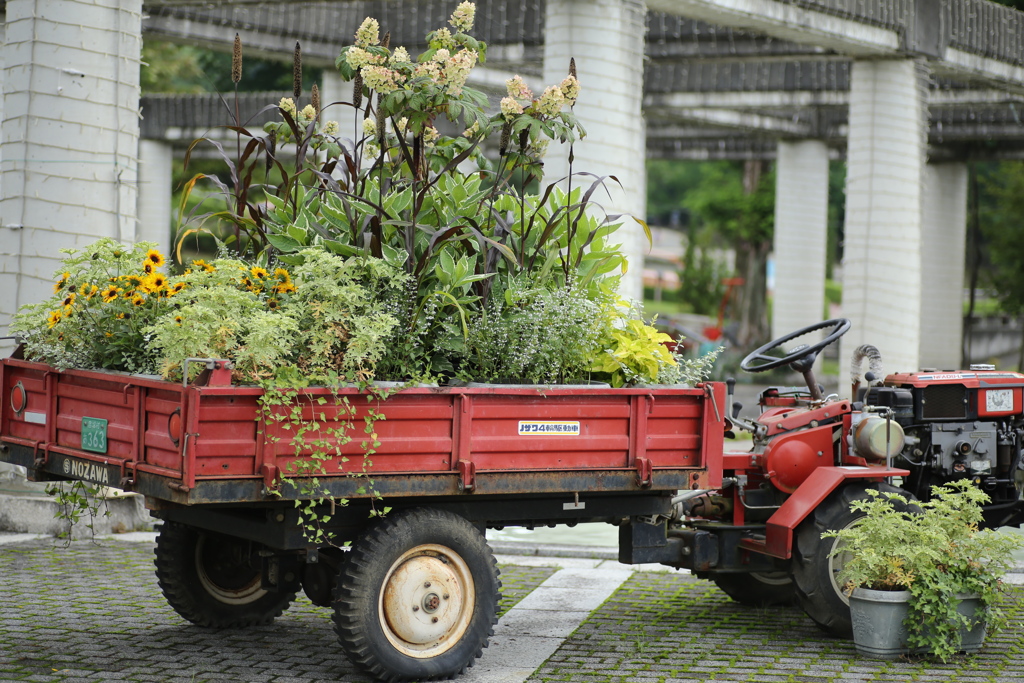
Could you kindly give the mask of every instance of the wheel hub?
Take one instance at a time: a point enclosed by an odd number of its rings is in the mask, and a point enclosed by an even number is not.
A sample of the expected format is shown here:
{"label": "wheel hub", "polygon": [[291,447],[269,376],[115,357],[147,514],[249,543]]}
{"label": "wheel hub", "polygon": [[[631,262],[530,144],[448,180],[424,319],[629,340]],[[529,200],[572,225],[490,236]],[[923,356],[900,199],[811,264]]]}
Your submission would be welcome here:
{"label": "wheel hub", "polygon": [[455,645],[468,627],[472,616],[475,600],[472,576],[463,559],[449,549],[438,545],[423,545],[403,554],[393,565],[383,585],[380,604],[381,622],[385,634],[394,646],[406,654],[417,657],[433,657]]}

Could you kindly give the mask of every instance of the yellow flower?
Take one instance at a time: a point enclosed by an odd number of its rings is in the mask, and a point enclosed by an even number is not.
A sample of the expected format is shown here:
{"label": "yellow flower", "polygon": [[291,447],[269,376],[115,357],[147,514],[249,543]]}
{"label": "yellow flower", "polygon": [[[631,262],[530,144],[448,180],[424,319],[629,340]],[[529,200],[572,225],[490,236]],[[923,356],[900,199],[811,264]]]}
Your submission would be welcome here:
{"label": "yellow flower", "polygon": [[195,259],[191,265],[196,268],[201,268],[204,272],[211,273],[216,271],[215,267],[209,264],[202,259]]}
{"label": "yellow flower", "polygon": [[55,310],[50,313],[47,319],[48,328],[52,328],[61,320],[63,316],[61,310]]}
{"label": "yellow flower", "polygon": [[66,285],[71,274],[65,271],[54,285],[54,293],[61,291]]}
{"label": "yellow flower", "polygon": [[160,273],[153,273],[143,281],[142,288],[143,290],[151,293],[155,293],[161,291],[166,286],[167,282],[166,276]]}
{"label": "yellow flower", "polygon": [[169,295],[172,296],[180,292],[188,286],[185,282],[178,282],[171,287],[169,291]]}
{"label": "yellow flower", "polygon": [[250,272],[254,278],[264,279],[268,277],[268,272],[264,268],[258,267],[251,267]]}
{"label": "yellow flower", "polygon": [[175,322],[180,326],[182,322],[183,318],[179,315],[180,316],[175,316]]}
{"label": "yellow flower", "polygon": [[99,288],[93,284],[87,284],[83,286],[81,292],[86,298],[90,300],[99,292]]}
{"label": "yellow flower", "polygon": [[132,296],[131,303],[137,307],[142,306],[145,302],[145,298],[138,295]]}
{"label": "yellow flower", "polygon": [[296,292],[297,290],[296,286],[290,282],[289,282],[279,284],[272,288],[273,292],[281,294],[292,293]]}
{"label": "yellow flower", "polygon": [[269,309],[273,310],[277,309],[279,304],[277,300],[275,299],[270,299],[267,301],[267,305]]}
{"label": "yellow flower", "polygon": [[113,337],[113,333],[108,331],[109,332],[105,332],[105,336],[108,338]]}
{"label": "yellow flower", "polygon": [[157,267],[163,266],[165,262],[164,256],[158,251],[154,249],[151,249],[147,251],[145,259],[147,264],[152,264],[152,266]]}
{"label": "yellow flower", "polygon": [[118,296],[123,290],[112,283],[100,294],[104,303],[109,303],[117,298]]}
{"label": "yellow flower", "polygon": [[66,308],[73,306],[76,298],[76,294],[72,292],[67,294],[62,303],[62,305]]}
{"label": "yellow flower", "polygon": [[143,270],[147,276],[155,272],[156,266],[151,262],[147,259],[143,266]]}
{"label": "yellow flower", "polygon": [[283,283],[287,283],[291,281],[290,274],[286,269],[282,268],[277,268],[273,271],[276,278]]}
{"label": "yellow flower", "polygon": [[123,312],[121,312],[116,315],[117,319],[126,319],[130,318],[130,314]]}

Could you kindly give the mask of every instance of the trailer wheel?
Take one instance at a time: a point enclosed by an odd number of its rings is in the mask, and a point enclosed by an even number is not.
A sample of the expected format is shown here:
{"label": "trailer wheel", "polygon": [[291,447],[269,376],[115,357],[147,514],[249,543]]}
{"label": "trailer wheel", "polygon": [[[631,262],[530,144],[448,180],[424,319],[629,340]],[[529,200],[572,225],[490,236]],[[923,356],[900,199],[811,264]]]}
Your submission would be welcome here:
{"label": "trailer wheel", "polygon": [[[848,598],[836,578],[844,563],[842,554],[830,556],[838,541],[834,538],[821,538],[822,532],[842,529],[856,524],[864,515],[849,508],[853,501],[868,497],[867,489],[900,494],[912,501],[914,497],[902,489],[883,483],[867,485],[856,483],[845,486],[832,494],[798,527],[794,538],[792,572],[797,600],[807,615],[822,629],[832,635],[845,638],[852,638],[852,627]],[[907,508],[913,510],[915,505]]]}
{"label": "trailer wheel", "polygon": [[393,681],[447,678],[460,674],[479,657],[493,632],[498,607],[500,583],[496,563],[482,533],[468,521],[455,514],[425,507],[394,513],[374,524],[355,541],[340,573],[334,605],[335,630],[344,651],[355,664],[376,680]]}
{"label": "trailer wheel", "polygon": [[770,572],[726,573],[715,575],[713,579],[716,585],[734,601],[741,604],[760,607],[788,604],[795,601],[795,591],[792,577],[786,572]]}
{"label": "trailer wheel", "polygon": [[270,592],[261,587],[262,572],[258,552],[263,546],[257,543],[173,522],[164,522],[157,538],[155,565],[158,582],[170,606],[181,616],[196,625],[215,628],[227,628],[269,624],[283,612],[295,597],[295,592]]}

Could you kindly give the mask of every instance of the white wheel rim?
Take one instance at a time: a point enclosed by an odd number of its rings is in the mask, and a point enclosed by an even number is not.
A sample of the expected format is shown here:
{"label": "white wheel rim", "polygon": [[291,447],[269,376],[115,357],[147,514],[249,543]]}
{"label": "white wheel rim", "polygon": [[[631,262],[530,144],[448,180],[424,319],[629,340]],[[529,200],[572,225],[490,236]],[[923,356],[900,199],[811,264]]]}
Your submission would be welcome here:
{"label": "white wheel rim", "polygon": [[772,586],[784,586],[792,583],[792,578],[788,572],[753,572],[749,575],[761,584]]}
{"label": "white wheel rim", "polygon": [[[838,539],[832,539],[833,542],[828,550],[829,554],[827,564],[831,585],[836,594],[845,605],[849,606],[849,597],[843,589],[838,580],[838,575],[848,561],[850,555],[847,551],[834,552],[840,542]],[[844,528],[848,528],[862,521],[858,519],[852,522]]]}
{"label": "white wheel rim", "polygon": [[416,546],[402,555],[393,563],[383,581],[378,605],[381,628],[389,641],[398,651],[408,656],[423,659],[435,657],[456,646],[469,628],[475,607],[475,585],[469,568],[459,554],[444,546],[433,544]]}
{"label": "white wheel rim", "polygon": [[261,576],[258,574],[246,584],[236,588],[227,588],[219,584],[210,577],[207,566],[207,561],[211,558],[204,558],[204,547],[209,538],[202,535],[196,545],[195,562],[197,575],[201,584],[207,593],[223,604],[240,605],[248,604],[257,601],[268,593],[261,586]]}

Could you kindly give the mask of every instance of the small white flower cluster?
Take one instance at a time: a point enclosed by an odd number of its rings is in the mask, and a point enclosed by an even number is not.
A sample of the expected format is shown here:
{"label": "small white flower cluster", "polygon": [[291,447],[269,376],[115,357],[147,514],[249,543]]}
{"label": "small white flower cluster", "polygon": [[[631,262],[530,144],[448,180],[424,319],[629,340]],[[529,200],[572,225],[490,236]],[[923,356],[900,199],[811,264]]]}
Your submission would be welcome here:
{"label": "small white flower cluster", "polygon": [[355,35],[355,45],[360,48],[364,48],[379,45],[379,24],[377,20],[367,16],[361,24]]}
{"label": "small white flower cluster", "polygon": [[463,33],[467,33],[472,29],[475,19],[475,14],[476,8],[473,2],[465,1],[458,6],[451,16],[449,22],[456,30]]}
{"label": "small white flower cluster", "polygon": [[580,85],[578,80],[575,76],[569,75],[560,84],[547,87],[539,99],[535,100],[532,92],[520,76],[517,75],[506,81],[507,97],[503,98],[500,103],[501,111],[506,121],[510,121],[531,107],[536,114],[547,117],[556,117],[565,106],[570,107],[574,105],[580,91]]}

